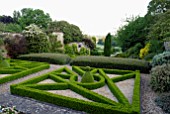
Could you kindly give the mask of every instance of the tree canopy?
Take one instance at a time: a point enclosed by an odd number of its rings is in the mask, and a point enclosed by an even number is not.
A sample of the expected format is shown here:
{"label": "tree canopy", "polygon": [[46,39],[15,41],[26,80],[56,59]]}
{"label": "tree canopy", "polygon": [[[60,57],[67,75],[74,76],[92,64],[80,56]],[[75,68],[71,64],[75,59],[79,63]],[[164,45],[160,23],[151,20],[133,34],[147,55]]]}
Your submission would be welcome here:
{"label": "tree canopy", "polygon": [[51,22],[49,25],[48,30],[51,32],[63,32],[64,34],[64,43],[66,44],[70,42],[75,42],[82,41],[83,37],[83,35],[79,27],[75,25],[71,24],[66,21],[53,21],[55,22]]}
{"label": "tree canopy", "polygon": [[150,39],[158,40],[162,40],[170,37],[170,10],[168,10],[168,11],[162,14],[158,15],[158,19],[155,24],[151,27],[149,35],[148,35]]}
{"label": "tree canopy", "polygon": [[169,8],[170,10],[170,0],[151,0],[148,6],[148,14],[152,15],[156,15],[161,13],[165,13]]}
{"label": "tree canopy", "polygon": [[44,11],[39,9],[35,9],[35,10],[31,8],[24,8],[20,11],[22,12],[14,11],[13,16],[14,16],[14,20],[18,20],[16,21],[23,27],[21,28],[25,28],[25,27],[30,25],[31,24],[35,24],[40,27],[43,28],[47,28],[49,22],[50,22],[53,20],[49,17],[51,16],[47,13],[44,13]]}
{"label": "tree canopy", "polygon": [[134,44],[141,42],[139,43],[144,44],[144,42],[146,38],[148,31],[149,30],[145,29],[147,27],[147,23],[144,17],[138,17],[136,18],[132,18],[127,25],[124,26],[117,31],[116,37],[118,44],[122,47],[123,51],[124,51],[130,48],[130,47],[136,45]]}

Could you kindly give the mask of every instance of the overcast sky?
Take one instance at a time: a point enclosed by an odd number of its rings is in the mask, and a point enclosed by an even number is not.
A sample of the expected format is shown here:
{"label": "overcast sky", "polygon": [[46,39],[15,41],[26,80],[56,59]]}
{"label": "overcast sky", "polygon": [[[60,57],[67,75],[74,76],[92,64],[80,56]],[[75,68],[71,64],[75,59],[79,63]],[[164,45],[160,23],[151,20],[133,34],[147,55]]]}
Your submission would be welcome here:
{"label": "overcast sky", "polygon": [[116,30],[122,25],[124,20],[128,17],[140,15],[140,16],[144,16],[146,14],[148,5],[151,0],[1,0],[0,7],[0,15],[13,15],[13,11],[16,10],[20,10],[23,8],[27,8],[40,9],[44,11],[45,13],[49,13],[52,19],[57,21],[61,20],[65,20],[80,27],[81,31],[82,30],[83,34],[94,35],[103,35],[105,36],[108,32],[115,33]]}

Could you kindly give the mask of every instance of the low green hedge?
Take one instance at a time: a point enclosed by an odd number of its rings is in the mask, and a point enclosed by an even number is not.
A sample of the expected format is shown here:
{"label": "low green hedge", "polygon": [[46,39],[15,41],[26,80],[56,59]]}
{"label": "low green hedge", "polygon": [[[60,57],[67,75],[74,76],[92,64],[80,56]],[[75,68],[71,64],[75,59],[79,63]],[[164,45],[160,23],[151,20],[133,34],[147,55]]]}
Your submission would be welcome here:
{"label": "low green hedge", "polygon": [[[10,81],[20,78],[25,76],[39,71],[45,69],[47,69],[51,66],[47,63],[44,63],[34,62],[19,60],[11,60],[11,67],[7,68],[0,68],[0,74],[9,74],[11,75],[0,78],[0,84]],[[30,68],[27,68],[28,67]]]}
{"label": "low green hedge", "polygon": [[76,57],[73,61],[72,59],[71,65],[82,66],[88,66],[100,68],[108,68],[115,69],[132,70],[139,70],[144,73],[149,73],[150,68],[151,68],[148,62],[143,60],[134,59],[128,58],[116,58],[96,56],[80,56]]}
{"label": "low green hedge", "polygon": [[52,103],[57,105],[62,106],[68,107],[77,110],[84,111],[95,114],[128,114],[137,114],[134,112],[129,108],[125,107],[122,105],[116,105],[116,106],[104,104],[103,103],[89,102],[82,100],[77,99],[63,96],[50,93],[46,92],[42,92],[42,90],[39,90],[22,86],[18,86],[18,87],[11,88],[11,93],[13,94],[22,95],[20,96],[30,97],[38,100],[47,102]]}
{"label": "low green hedge", "polygon": [[46,62],[54,64],[68,64],[71,60],[71,59],[68,55],[62,54],[47,53],[36,53],[34,54],[30,54],[20,55],[18,58],[18,59],[27,60],[35,61]]}
{"label": "low green hedge", "polygon": [[40,71],[44,69],[48,69],[49,68],[49,64],[46,64],[33,68],[19,72],[15,73],[5,77],[1,78],[0,79],[0,84],[10,81],[20,78],[33,73]]}
{"label": "low green hedge", "polygon": [[71,80],[72,82],[77,84],[78,85],[91,90],[94,89],[100,88],[101,87],[105,85],[105,80],[102,76],[98,75],[94,75],[94,79],[98,82],[90,83],[85,83],[77,82],[77,78],[78,80],[77,76],[73,76],[70,78],[70,82]]}
{"label": "low green hedge", "polygon": [[133,110],[137,111],[135,112],[140,112],[140,71],[136,71],[136,75],[135,80],[133,93],[132,104]]}
{"label": "low green hedge", "polygon": [[103,70],[99,69],[99,73],[103,76],[104,76],[107,82],[108,86],[111,91],[115,96],[118,100],[119,102],[125,105],[130,105],[128,100],[120,90],[115,84],[116,83],[112,83],[114,82],[105,74]]}
{"label": "low green hedge", "polygon": [[[120,102],[116,102],[108,98],[87,89],[83,87],[74,81],[77,80],[77,75],[67,68],[63,67],[54,71],[28,80],[20,83],[19,84],[11,85],[10,87],[12,95],[13,94],[29,97],[42,101],[43,101],[55,104],[61,106],[63,106],[77,110],[84,111],[89,113],[98,114],[139,114],[140,112],[140,95],[139,91],[140,87],[140,75],[139,71],[134,72],[130,72],[127,76],[126,74],[122,75],[120,80],[124,80],[126,78],[135,77],[135,82],[133,100],[131,105],[119,89],[114,83],[115,82],[106,75],[108,74],[105,74],[104,69],[94,69],[90,71],[94,73],[94,74],[98,72],[100,73],[95,75],[99,79],[95,79],[100,81],[104,79],[108,85],[111,91],[115,96],[118,100]],[[95,102],[91,102],[78,99],[55,94],[44,91],[45,90],[64,90],[66,89],[70,89],[75,92]],[[46,79],[52,79],[58,83],[50,84],[35,84]],[[78,69],[77,71],[81,74],[83,74],[83,70],[77,66],[75,66],[71,69]],[[69,74],[65,75],[60,75],[58,74],[63,72],[64,71]],[[65,80],[68,79],[70,74],[70,80]],[[108,71],[111,72],[111,70]]]}
{"label": "low green hedge", "polygon": [[[78,76],[76,75],[71,77],[70,80],[71,81],[83,87],[91,90],[92,89],[96,89],[101,87],[105,85],[105,79],[100,75],[94,74],[99,70],[96,69],[92,69],[94,70],[91,70],[92,75],[93,73],[94,79],[97,81],[93,83],[85,83],[77,82]],[[84,76],[82,75],[86,72],[82,70],[82,66],[81,68],[77,66],[72,66],[72,70],[74,71],[81,76]]]}

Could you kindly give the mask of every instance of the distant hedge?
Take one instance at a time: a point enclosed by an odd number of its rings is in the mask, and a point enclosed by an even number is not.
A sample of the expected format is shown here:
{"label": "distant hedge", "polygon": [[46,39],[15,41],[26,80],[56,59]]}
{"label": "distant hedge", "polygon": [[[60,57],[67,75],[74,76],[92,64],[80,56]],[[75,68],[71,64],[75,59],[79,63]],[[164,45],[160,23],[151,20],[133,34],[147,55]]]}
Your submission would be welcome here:
{"label": "distant hedge", "polygon": [[62,54],[47,53],[35,53],[33,54],[29,54],[21,55],[17,58],[19,59],[26,60],[35,61],[46,62],[54,64],[68,64],[71,60],[71,59],[68,55]]}
{"label": "distant hedge", "polygon": [[150,66],[149,62],[142,60],[127,58],[113,58],[109,57],[93,56],[78,56],[78,57],[73,60],[72,59],[71,65],[84,66],[88,66],[102,68],[109,68],[116,69],[133,70],[139,70],[144,73],[149,73],[150,67]]}

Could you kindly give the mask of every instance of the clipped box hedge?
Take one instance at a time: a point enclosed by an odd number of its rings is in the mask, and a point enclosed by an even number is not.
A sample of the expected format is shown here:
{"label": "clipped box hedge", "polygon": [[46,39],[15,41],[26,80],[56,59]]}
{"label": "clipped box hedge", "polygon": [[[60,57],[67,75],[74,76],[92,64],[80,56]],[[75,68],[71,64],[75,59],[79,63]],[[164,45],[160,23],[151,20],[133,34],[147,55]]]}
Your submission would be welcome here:
{"label": "clipped box hedge", "polygon": [[80,56],[76,57],[73,61],[72,59],[71,65],[82,66],[88,66],[100,68],[107,68],[116,69],[133,70],[140,70],[140,72],[147,73],[149,73],[151,67],[150,66],[149,62],[142,60],[127,58],[116,58],[96,56]]}
{"label": "clipped box hedge", "polygon": [[[66,67],[64,67],[40,76],[32,78],[26,81],[16,84],[10,86],[11,93],[14,94],[33,98],[38,100],[43,101],[70,108],[77,110],[83,111],[94,114],[140,114],[140,72],[138,71],[127,71],[111,69],[102,69],[92,68],[91,71],[93,74],[98,73],[102,76],[103,79],[99,79],[99,80],[103,80],[102,83],[106,79],[105,84],[107,84],[113,94],[118,100],[120,102],[116,102],[106,97],[96,93],[84,87],[76,82],[77,78],[77,73],[81,75],[85,72],[83,71],[81,67],[76,66],[72,66],[72,70],[76,71],[76,73],[72,71]],[[116,85],[115,82],[117,82],[123,80],[129,79],[130,78],[135,78],[134,90],[133,93],[132,104],[130,104],[126,97],[124,95]],[[95,102],[80,100],[80,99],[68,97],[56,94],[50,93],[43,90],[67,90],[65,89],[70,89],[75,92]],[[119,76],[119,80],[115,79],[118,77],[109,78],[106,73],[106,72],[113,73],[116,71],[118,75],[123,73],[124,74]],[[47,79],[52,79],[58,83],[48,84],[36,84],[39,82],[44,80]],[[67,74],[63,75],[62,72],[66,72]],[[91,86],[97,86],[92,84],[91,82]],[[127,74],[124,73],[126,72]],[[69,79],[71,80],[66,80]]]}
{"label": "clipped box hedge", "polygon": [[47,63],[33,62],[28,61],[16,60],[11,60],[11,64],[10,62],[11,66],[8,68],[0,68],[0,74],[9,74],[9,76],[1,77],[0,80],[0,84],[14,80],[28,75],[42,70],[45,69],[47,69],[51,66]]}
{"label": "clipped box hedge", "polygon": [[68,55],[64,54],[60,54],[48,53],[36,53],[32,54],[29,54],[21,55],[17,58],[19,59],[26,60],[35,61],[46,62],[54,64],[68,64],[71,60],[71,59]]}

